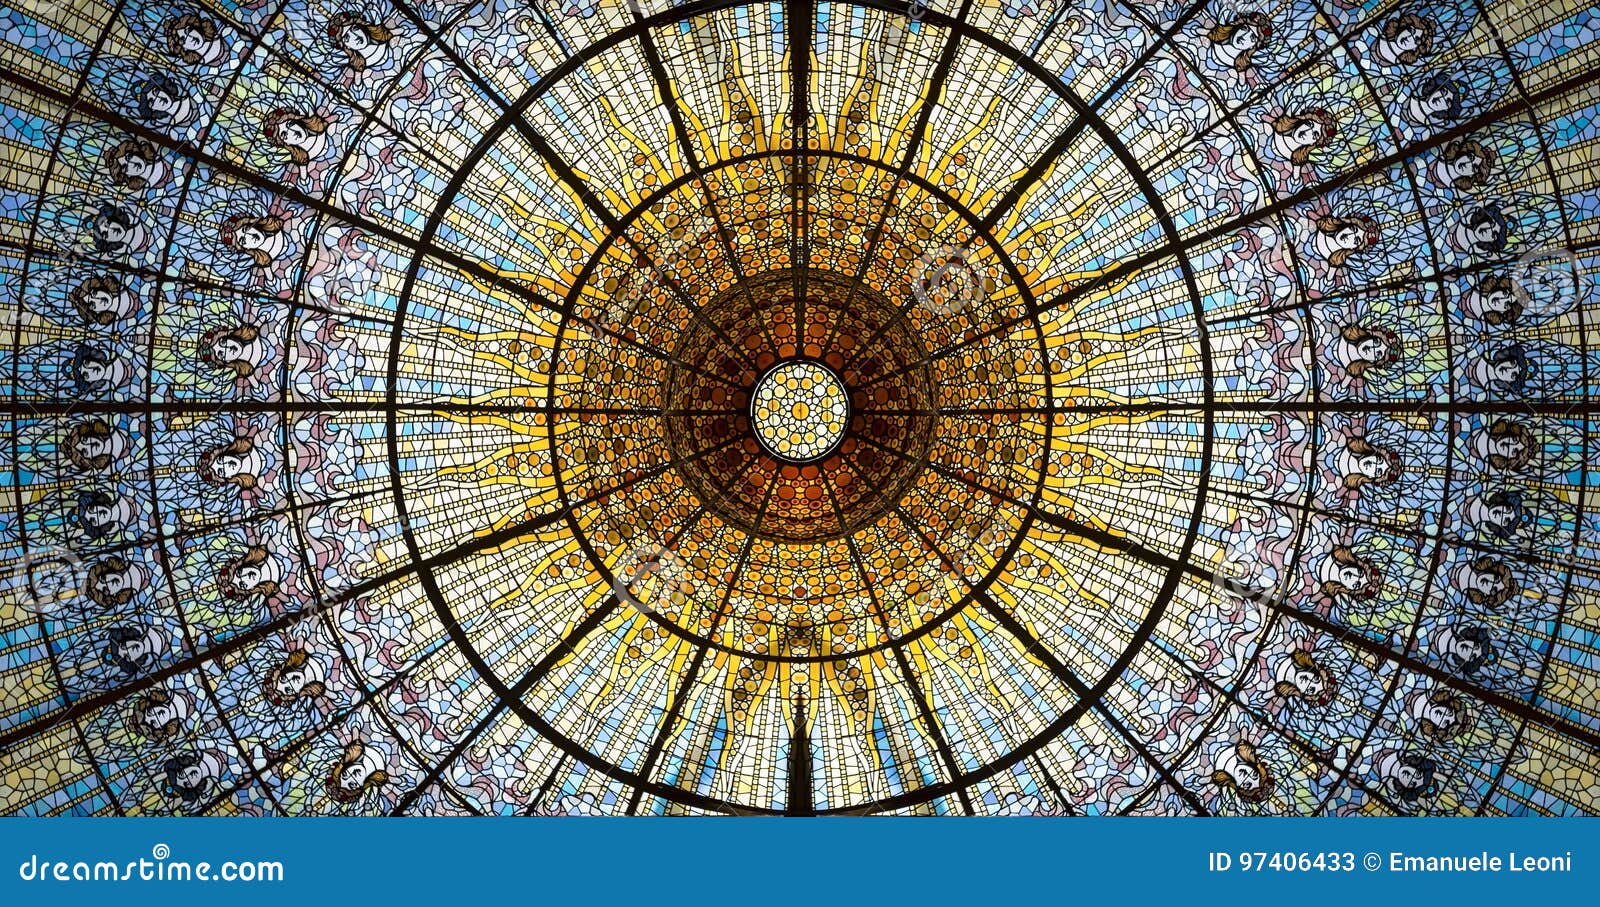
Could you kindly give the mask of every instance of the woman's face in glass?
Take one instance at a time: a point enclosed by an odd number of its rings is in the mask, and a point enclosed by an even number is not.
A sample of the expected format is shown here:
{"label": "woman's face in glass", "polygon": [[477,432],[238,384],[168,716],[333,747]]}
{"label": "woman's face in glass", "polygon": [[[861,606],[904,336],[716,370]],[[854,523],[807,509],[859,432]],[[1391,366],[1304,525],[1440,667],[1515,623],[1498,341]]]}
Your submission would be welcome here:
{"label": "woman's face in glass", "polygon": [[291,669],[280,672],[277,676],[274,683],[275,690],[282,698],[291,698],[297,695],[303,688],[305,684],[305,678],[303,672],[298,669]]}
{"label": "woman's face in glass", "polygon": [[1502,579],[1496,573],[1488,571],[1479,571],[1475,569],[1470,572],[1468,582],[1469,588],[1485,595],[1497,594],[1504,586]]}
{"label": "woman's face in glass", "polygon": [[120,314],[124,309],[127,298],[126,294],[118,293],[102,290],[96,290],[89,294],[88,299],[90,309],[97,314]]}
{"label": "woman's face in glass", "polygon": [[1492,440],[1491,445],[1491,452],[1508,459],[1514,459],[1521,456],[1526,449],[1524,443],[1519,439],[1513,436],[1505,436]]}
{"label": "woman's face in glass", "polygon": [[244,565],[234,572],[234,584],[242,589],[248,590],[256,588],[262,581],[262,574],[258,565]]}
{"label": "woman's face in glass", "polygon": [[1260,774],[1253,765],[1246,763],[1240,763],[1234,771],[1237,784],[1241,789],[1249,790],[1257,788],[1261,782]]}
{"label": "woman's face in glass", "polygon": [[1359,456],[1356,461],[1356,468],[1359,473],[1373,479],[1385,478],[1390,472],[1390,465],[1388,459],[1380,454],[1373,453]]}
{"label": "woman's face in glass", "polygon": [[1309,696],[1319,695],[1324,691],[1325,687],[1322,677],[1318,671],[1304,669],[1298,669],[1293,676],[1293,682],[1302,694]]}
{"label": "woman's face in glass", "polygon": [[1295,144],[1302,147],[1316,144],[1325,140],[1325,133],[1321,124],[1312,120],[1303,120],[1295,128],[1292,134]]}
{"label": "woman's face in glass", "polygon": [[103,574],[97,581],[97,589],[104,594],[113,595],[119,593],[128,587],[128,583],[124,574],[120,573]]}
{"label": "woman's face in glass", "polygon": [[127,231],[120,223],[109,220],[97,221],[94,229],[97,237],[109,244],[119,245],[126,241]]}
{"label": "woman's face in glass", "polygon": [[179,105],[179,101],[163,89],[155,89],[150,92],[147,99],[150,109],[158,114],[169,117],[175,114]]}
{"label": "woman's face in glass", "polygon": [[1456,722],[1456,717],[1454,711],[1446,705],[1439,703],[1430,703],[1424,708],[1423,717],[1441,730],[1448,729],[1454,726]]}
{"label": "woman's face in glass", "polygon": [[1257,48],[1261,42],[1260,36],[1253,27],[1244,27],[1236,30],[1229,39],[1227,45],[1231,50],[1242,53]]}
{"label": "woman's face in glass", "polygon": [[1491,364],[1491,373],[1494,379],[1503,382],[1515,382],[1520,376],[1520,367],[1515,361],[1501,361]]}
{"label": "woman's face in glass", "polygon": [[1335,233],[1335,244],[1339,248],[1351,251],[1356,251],[1365,247],[1365,241],[1364,232],[1354,226],[1343,226]]}
{"label": "woman's face in glass", "polygon": [[1421,106],[1425,113],[1434,116],[1441,116],[1447,113],[1451,105],[1453,94],[1445,88],[1439,88],[1423,96]]}
{"label": "woman's face in glass", "polygon": [[82,363],[78,368],[79,375],[85,383],[98,384],[107,378],[106,366],[98,362],[88,361]]}
{"label": "woman's face in glass", "polygon": [[232,478],[243,472],[244,464],[241,458],[232,454],[222,454],[212,459],[212,470],[220,478]]}
{"label": "woman's face in glass", "polygon": [[1356,351],[1359,359],[1370,362],[1380,362],[1387,358],[1389,351],[1389,347],[1386,341],[1378,337],[1370,336],[1360,341],[1356,346]]}
{"label": "woman's face in glass", "polygon": [[1406,26],[1400,29],[1390,41],[1391,45],[1397,53],[1416,52],[1420,47],[1420,34],[1414,27]]}
{"label": "woman's face in glass", "polygon": [[279,128],[279,134],[280,140],[287,144],[297,146],[303,146],[309,142],[309,132],[300,124],[294,121],[288,121]]}
{"label": "woman's face in glass", "polygon": [[233,338],[225,337],[217,340],[213,345],[213,357],[220,362],[229,362],[242,360],[244,356],[244,350],[243,345]]}
{"label": "woman's face in glass", "polygon": [[358,763],[344,767],[340,774],[340,783],[342,788],[347,791],[359,790],[370,775],[369,770],[363,765]]}
{"label": "woman's face in glass", "polygon": [[342,46],[351,54],[366,57],[373,50],[374,45],[364,30],[353,25],[344,29],[341,35]]}
{"label": "woman's face in glass", "polygon": [[109,452],[109,445],[106,439],[98,437],[81,437],[75,447],[77,453],[85,459],[93,459]]}
{"label": "woman's face in glass", "polygon": [[1367,573],[1358,566],[1350,565],[1340,565],[1337,569],[1336,574],[1339,584],[1353,591],[1363,591],[1367,584]]}
{"label": "woman's face in glass", "polygon": [[259,228],[252,226],[244,226],[236,234],[236,240],[239,247],[246,250],[257,250],[263,248],[267,242],[265,236]]}
{"label": "woman's face in glass", "polygon": [[197,30],[191,27],[183,29],[180,36],[181,46],[186,53],[200,54],[207,49],[210,42]]}
{"label": "woman's face in glass", "polygon": [[130,180],[135,179],[147,179],[152,175],[155,163],[137,155],[128,155],[122,159],[121,167],[125,178]]}
{"label": "woman's face in glass", "polygon": [[1461,154],[1448,164],[1450,175],[1453,180],[1468,179],[1475,178],[1479,173],[1480,162],[1476,156],[1471,154]]}

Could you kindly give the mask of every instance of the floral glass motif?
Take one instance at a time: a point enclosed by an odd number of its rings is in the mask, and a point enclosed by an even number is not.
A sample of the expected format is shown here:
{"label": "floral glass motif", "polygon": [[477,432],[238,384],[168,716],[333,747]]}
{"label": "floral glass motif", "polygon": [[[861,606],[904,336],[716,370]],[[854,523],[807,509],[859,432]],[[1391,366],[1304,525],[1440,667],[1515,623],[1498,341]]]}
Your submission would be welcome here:
{"label": "floral glass motif", "polygon": [[754,387],[752,419],[755,436],[767,450],[781,458],[794,461],[813,460],[830,452],[843,439],[848,407],[847,392],[836,376],[824,366],[809,361],[792,361],[778,365],[763,376]]}

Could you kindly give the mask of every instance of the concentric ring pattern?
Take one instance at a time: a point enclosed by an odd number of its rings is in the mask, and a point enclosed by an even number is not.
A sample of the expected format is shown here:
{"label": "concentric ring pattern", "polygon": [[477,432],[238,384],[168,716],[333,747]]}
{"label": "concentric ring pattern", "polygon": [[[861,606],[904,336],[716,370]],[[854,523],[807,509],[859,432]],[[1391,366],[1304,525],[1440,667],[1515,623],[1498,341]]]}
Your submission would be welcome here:
{"label": "concentric ring pattern", "polygon": [[848,393],[840,379],[822,364],[809,360],[798,359],[780,363],[759,379],[753,390],[751,419],[757,440],[772,456],[792,461],[815,460],[831,452],[842,440],[848,412]]}
{"label": "concentric ring pattern", "polygon": [[1,8],[0,269],[7,393],[0,451],[0,810],[28,814],[818,814],[1576,814],[1600,810],[1600,558],[1595,510],[1592,325],[1600,216],[1600,14],[1580,0],[1427,3],[1381,0],[738,2],[734,0],[13,0]]}

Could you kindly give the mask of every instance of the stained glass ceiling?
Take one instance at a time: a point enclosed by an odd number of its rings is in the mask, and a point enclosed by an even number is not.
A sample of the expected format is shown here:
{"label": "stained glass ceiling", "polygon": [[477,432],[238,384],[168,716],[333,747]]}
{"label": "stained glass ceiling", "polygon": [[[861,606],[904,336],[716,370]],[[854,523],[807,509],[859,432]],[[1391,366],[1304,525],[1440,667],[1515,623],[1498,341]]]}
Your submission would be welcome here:
{"label": "stained glass ceiling", "polygon": [[1592,478],[1596,284],[1600,14],[1582,2],[884,2],[11,0],[0,11],[5,172],[0,207],[6,381],[0,522],[0,809],[15,814],[1574,814],[1600,808],[1600,562]]}

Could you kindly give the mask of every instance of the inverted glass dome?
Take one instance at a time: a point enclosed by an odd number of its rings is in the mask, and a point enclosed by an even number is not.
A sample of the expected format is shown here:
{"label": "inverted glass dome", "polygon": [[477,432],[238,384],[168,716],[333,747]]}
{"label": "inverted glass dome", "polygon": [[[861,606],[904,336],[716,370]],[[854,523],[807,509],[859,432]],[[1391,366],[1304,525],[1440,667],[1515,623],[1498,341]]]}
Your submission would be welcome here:
{"label": "inverted glass dome", "polygon": [[1600,311],[1600,16],[1582,0],[1433,4],[1379,0],[772,2],[633,0],[14,0],[1,10],[0,313],[7,395],[0,449],[0,812],[27,814],[1567,814],[1600,812],[1600,567],[1591,311]]}

